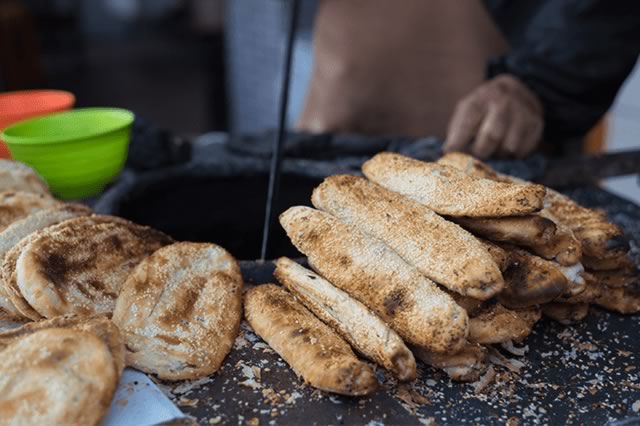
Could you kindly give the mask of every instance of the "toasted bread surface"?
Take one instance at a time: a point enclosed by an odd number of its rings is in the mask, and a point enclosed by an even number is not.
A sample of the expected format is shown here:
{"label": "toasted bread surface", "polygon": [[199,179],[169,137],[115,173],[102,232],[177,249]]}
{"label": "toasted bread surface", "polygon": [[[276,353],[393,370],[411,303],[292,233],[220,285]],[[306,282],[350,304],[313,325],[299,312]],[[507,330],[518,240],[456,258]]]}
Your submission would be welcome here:
{"label": "toasted bread surface", "polygon": [[362,170],[367,178],[393,191],[404,195],[430,208],[439,214],[453,216],[486,217],[496,217],[526,215],[542,210],[546,191],[544,187],[535,184],[498,182],[471,176],[455,168],[436,163],[428,163],[416,160],[393,153],[381,153],[364,163]]}
{"label": "toasted bread surface", "polygon": [[[87,207],[75,204],[61,204],[61,205],[38,211],[8,226],[4,231],[0,232],[0,265],[1,265],[7,252],[26,237],[39,230],[71,218],[90,214],[91,210]],[[4,284],[0,281],[0,307],[17,317],[23,316],[15,306],[5,288]],[[37,315],[36,319],[41,316]]]}
{"label": "toasted bread surface", "polygon": [[125,366],[125,353],[123,340],[119,328],[110,320],[104,316],[83,317],[75,315],[65,315],[46,320],[27,323],[20,327],[5,331],[0,332],[0,350],[7,346],[15,340],[42,330],[55,328],[72,329],[92,333],[101,339],[108,347],[113,358],[114,365],[119,378]]}
{"label": "toasted bread surface", "polygon": [[0,194],[0,231],[5,229],[13,223],[43,209],[54,207],[60,203],[48,195],[38,194],[29,192],[15,191],[5,191]]}
{"label": "toasted bread surface", "polygon": [[540,311],[538,307],[532,307],[514,310],[506,308],[498,302],[483,309],[478,313],[470,318],[469,325],[469,341],[473,343],[486,344],[492,344],[513,341],[517,342],[521,341],[530,334],[534,325],[540,318]]}
{"label": "toasted bread surface", "polygon": [[468,320],[466,312],[454,302],[452,298],[380,240],[370,236],[326,213],[306,207],[292,207],[280,216],[280,221],[294,245],[308,257],[310,265],[323,277],[358,300],[374,312],[409,343],[437,352],[455,351],[463,345],[467,334]]}
{"label": "toasted bread surface", "polygon": [[314,314],[337,332],[360,353],[369,359],[388,369],[400,380],[412,380],[416,378],[416,364],[413,355],[399,336],[376,315],[359,302],[341,290],[337,288],[320,276],[287,258],[281,258],[276,262],[277,267],[274,276]]}
{"label": "toasted bread surface", "polygon": [[117,384],[118,377],[110,351],[106,344],[92,333],[69,329],[52,328],[38,331],[16,340],[2,351],[3,361],[0,365],[0,418],[2,422],[13,425],[97,425],[107,412]]}
{"label": "toasted bread surface", "polygon": [[319,389],[345,395],[357,396],[370,394],[378,388],[378,382],[371,367],[357,358],[346,341],[312,314],[288,292],[281,287],[271,284],[266,284],[250,289],[245,296],[245,317],[256,333],[276,351],[307,384]]}
{"label": "toasted bread surface", "polygon": [[139,264],[128,278],[117,301],[112,320],[121,328],[125,340],[127,364],[146,372],[155,374],[164,379],[174,380],[193,379],[211,374],[218,370],[238,334],[242,312],[242,293],[243,281],[237,261],[225,250],[213,244],[197,243],[176,243],[160,249]]}
{"label": "toasted bread surface", "polygon": [[441,285],[460,294],[484,300],[491,298],[501,291],[504,285],[501,273],[491,256],[483,246],[474,236],[459,226],[446,220],[428,208],[411,200],[360,177],[345,175],[337,175],[326,178],[323,183],[314,190],[312,200],[314,206],[336,217],[341,221],[381,240],[394,250],[408,263],[414,266],[424,275]]}
{"label": "toasted bread surface", "polygon": [[65,314],[93,315],[98,314],[111,314],[120,291],[129,274],[138,263],[159,248],[170,243],[171,239],[159,231],[123,220],[104,216],[88,216],[74,218],[37,232],[32,240],[22,249],[15,263],[15,282],[25,300],[41,315],[48,318]]}
{"label": "toasted bread surface", "polygon": [[455,353],[451,354],[430,352],[423,349],[414,348],[414,352],[417,358],[428,365],[437,368],[443,369],[449,376],[453,380],[458,381],[469,382],[478,380],[483,373],[487,370],[488,366],[486,361],[488,353],[486,348],[480,345],[472,343],[467,343],[462,349]]}
{"label": "toasted bread surface", "polygon": [[41,177],[30,167],[20,162],[0,159],[0,191],[20,191],[46,195],[49,193],[47,185]]}

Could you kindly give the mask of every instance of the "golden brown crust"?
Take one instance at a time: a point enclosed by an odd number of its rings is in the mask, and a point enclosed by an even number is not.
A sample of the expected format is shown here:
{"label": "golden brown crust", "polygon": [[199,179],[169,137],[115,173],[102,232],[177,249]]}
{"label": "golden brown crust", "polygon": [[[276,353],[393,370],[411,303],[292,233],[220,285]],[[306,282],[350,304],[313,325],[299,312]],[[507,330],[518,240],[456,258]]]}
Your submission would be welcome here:
{"label": "golden brown crust", "polygon": [[123,220],[104,216],[87,216],[71,219],[40,231],[20,253],[15,265],[16,283],[24,299],[41,315],[48,318],[69,313],[82,315],[109,314],[113,311],[116,299],[128,275],[140,261],[161,247],[171,242],[170,238],[159,231]]}
{"label": "golden brown crust", "polygon": [[514,308],[522,308],[552,301],[569,291],[572,285],[556,264],[531,254],[524,250],[509,246],[503,246],[507,249],[510,261],[508,267],[503,273],[506,283],[504,291],[498,295],[498,300],[507,307]]}
{"label": "golden brown crust", "polygon": [[486,344],[490,344],[501,343],[509,341],[520,342],[530,334],[535,324],[540,318],[540,311],[538,307],[532,307],[514,310],[508,309],[499,303],[497,303],[483,309],[474,316],[470,318],[469,325],[469,341],[473,343]]}
{"label": "golden brown crust", "polygon": [[[531,214],[542,209],[546,190],[543,186],[525,183],[508,183],[473,177],[455,168],[440,164],[423,162],[392,153],[381,153],[364,163],[362,169],[367,178],[391,190],[402,194],[430,208],[439,214],[453,216],[486,217],[499,217]],[[486,200],[493,200],[489,204]]]}
{"label": "golden brown crust", "polygon": [[300,376],[310,385],[319,389],[340,394],[357,396],[370,394],[379,387],[373,370],[366,364],[356,358],[348,344],[332,330],[309,312],[284,289],[272,284],[256,286],[245,294],[245,317],[256,333],[272,347],[290,366]]}
{"label": "golden brown crust", "polygon": [[454,354],[446,354],[429,352],[423,349],[414,348],[414,353],[418,359],[430,366],[444,370],[452,380],[467,382],[478,380],[483,373],[487,370],[488,366],[487,360],[488,352],[486,348],[480,345],[472,343],[467,343],[461,350]]}
{"label": "golden brown crust", "polygon": [[587,317],[589,310],[589,304],[585,303],[573,304],[557,302],[552,302],[541,306],[541,308],[543,315],[554,320],[564,325],[570,325],[578,323],[585,319]]}
{"label": "golden brown crust", "polygon": [[634,286],[640,281],[640,273],[637,269],[634,268],[630,269],[622,269],[614,271],[589,271],[601,285],[610,288],[618,288]]}
{"label": "golden brown crust", "polygon": [[41,320],[44,317],[32,307],[23,296],[17,283],[16,268],[17,260],[25,247],[39,235],[39,231],[36,231],[21,240],[10,249],[6,254],[2,263],[2,282],[0,282],[4,289],[4,293],[8,298],[14,313],[18,316],[35,321]]}
{"label": "golden brown crust", "polygon": [[37,194],[48,195],[49,193],[47,185],[44,181],[33,169],[22,163],[15,161],[0,159],[0,191],[20,191],[33,193]]}
{"label": "golden brown crust", "polygon": [[629,248],[628,242],[624,236],[622,230],[616,225],[608,221],[605,215],[595,210],[586,208],[581,206],[569,198],[553,190],[549,190],[546,201],[548,210],[571,229],[582,244],[584,255],[599,258],[608,258],[621,256],[627,253]]}
{"label": "golden brown crust", "polygon": [[637,282],[629,286],[621,288],[604,288],[600,295],[595,300],[595,304],[609,310],[624,314],[634,314],[640,312],[640,283]]}
{"label": "golden brown crust", "polygon": [[101,339],[108,347],[113,358],[115,369],[119,378],[125,366],[125,353],[123,340],[119,329],[113,322],[104,316],[84,317],[73,315],[66,315],[53,318],[52,319],[28,323],[18,328],[6,331],[0,332],[0,350],[7,346],[15,340],[42,330],[56,328],[72,329],[92,333]]}
{"label": "golden brown crust", "polygon": [[238,334],[242,313],[242,295],[243,279],[237,262],[227,251],[213,244],[199,243],[178,243],[161,248],[141,262],[129,276],[118,298],[112,319],[121,329],[125,340],[127,364],[141,370],[169,380],[179,380],[199,378],[213,373],[218,370]]}
{"label": "golden brown crust", "polygon": [[68,329],[53,328],[38,331],[18,339],[2,351],[3,361],[0,365],[0,419],[10,424],[84,425],[97,425],[107,412],[117,385],[118,378],[112,357],[106,344],[92,333]]}
{"label": "golden brown crust", "polygon": [[314,190],[312,200],[314,206],[336,217],[341,221],[381,240],[394,250],[408,263],[414,266],[424,275],[441,285],[461,294],[484,300],[491,298],[501,291],[504,285],[500,271],[490,255],[475,237],[457,225],[442,218],[428,208],[400,195],[360,177],[345,175],[327,177],[323,183]]}
{"label": "golden brown crust", "polygon": [[[0,233],[0,266],[2,263],[7,253],[22,240],[37,231],[71,218],[91,214],[91,210],[88,207],[76,204],[62,204],[54,207],[38,211],[12,224]],[[0,308],[4,309],[15,317],[25,317],[13,302],[9,293],[5,289],[5,285],[0,279]],[[22,297],[12,293],[14,297],[19,299],[17,303],[23,303],[20,305],[28,314],[31,319],[38,319],[42,317],[27,304]]]}
{"label": "golden brown crust", "polygon": [[572,304],[587,304],[592,303],[601,295],[603,290],[605,287],[601,284],[596,276],[591,273],[585,272],[583,274],[585,283],[585,287],[583,291],[577,294],[565,294],[554,301],[554,302]]}
{"label": "golden brown crust", "polygon": [[[608,221],[605,215],[598,211],[584,207],[558,192],[548,188],[545,200],[545,211],[551,214],[572,231],[575,237],[580,243],[583,254],[593,258],[609,258],[621,256],[627,253],[629,249],[628,242],[624,236],[622,230],[616,225]],[[473,176],[481,177],[501,182],[519,183],[524,181],[508,176],[499,174],[483,163],[465,154],[459,153],[446,154],[438,163],[452,166]]]}
{"label": "golden brown crust", "polygon": [[467,312],[470,317],[477,313],[484,305],[488,302],[460,295],[452,292],[448,292],[448,293],[458,305],[462,307]]}
{"label": "golden brown crust", "polygon": [[634,268],[636,268],[636,264],[627,253],[621,255],[609,258],[596,258],[589,256],[583,256],[582,262],[585,268],[589,270],[598,271],[627,270]]}
{"label": "golden brown crust", "polygon": [[339,334],[355,349],[366,357],[391,371],[401,381],[415,380],[416,376],[416,364],[413,355],[398,335],[378,317],[359,302],[334,286],[323,278],[289,259],[283,257],[277,260],[274,276],[281,283],[315,315]]}
{"label": "golden brown crust", "polygon": [[13,191],[0,192],[0,231],[6,229],[9,225],[34,213],[40,210],[56,206],[59,202],[47,195],[33,193],[29,192]]}
{"label": "golden brown crust", "polygon": [[529,245],[533,242],[546,243],[550,241],[556,229],[556,225],[553,221],[536,214],[531,215],[502,217],[491,218],[451,217],[450,219],[472,232],[493,241],[507,242],[518,245]]}
{"label": "golden brown crust", "polygon": [[378,315],[409,343],[437,352],[455,351],[463,345],[467,334],[468,318],[466,312],[432,282],[382,242],[348,225],[325,213],[306,207],[292,207],[280,216],[280,222],[295,246],[308,257],[311,267],[329,281],[358,300]]}

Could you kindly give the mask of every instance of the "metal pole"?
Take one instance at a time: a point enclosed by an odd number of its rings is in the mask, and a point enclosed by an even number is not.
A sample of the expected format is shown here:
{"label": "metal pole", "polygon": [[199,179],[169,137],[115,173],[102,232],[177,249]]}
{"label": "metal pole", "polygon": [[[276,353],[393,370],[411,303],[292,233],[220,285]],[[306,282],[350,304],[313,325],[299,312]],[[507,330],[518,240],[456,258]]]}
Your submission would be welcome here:
{"label": "metal pole", "polygon": [[282,155],[282,150],[285,137],[288,102],[290,81],[291,65],[293,53],[293,47],[298,18],[298,14],[299,4],[298,0],[290,0],[291,4],[289,25],[285,55],[285,61],[281,91],[279,110],[279,119],[277,135],[273,147],[270,168],[269,182],[263,232],[263,237],[261,249],[261,260],[265,261],[267,254],[270,232],[273,221],[274,210],[278,192],[281,171]]}

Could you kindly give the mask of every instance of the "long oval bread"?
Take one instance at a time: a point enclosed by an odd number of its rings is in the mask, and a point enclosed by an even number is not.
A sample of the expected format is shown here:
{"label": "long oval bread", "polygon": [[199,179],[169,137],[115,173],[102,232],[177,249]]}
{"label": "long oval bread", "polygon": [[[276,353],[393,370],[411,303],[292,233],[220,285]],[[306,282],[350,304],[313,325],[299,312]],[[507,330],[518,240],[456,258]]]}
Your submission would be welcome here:
{"label": "long oval bread", "polygon": [[315,317],[287,291],[273,284],[266,284],[250,289],[245,296],[245,317],[256,333],[272,347],[290,366],[300,376],[310,385],[319,389],[340,394],[356,396],[370,394],[377,389],[378,383],[373,370],[365,363],[357,359],[348,344],[330,328]]}
{"label": "long oval bread", "polygon": [[358,300],[378,315],[409,343],[437,352],[454,352],[463,345],[468,331],[468,318],[466,312],[447,294],[414,267],[406,263],[400,256],[381,241],[341,222],[331,215],[306,207],[291,207],[280,216],[280,221],[294,245],[308,257],[310,265],[326,279]]}
{"label": "long oval bread", "polygon": [[499,303],[497,303],[485,308],[470,319],[469,324],[469,341],[474,343],[485,344],[490,344],[501,343],[509,341],[520,342],[530,334],[535,324],[540,318],[540,311],[538,307],[531,307],[515,310],[507,309]]}
{"label": "long oval bread", "polygon": [[313,191],[312,202],[315,207],[331,214],[345,223],[353,226],[383,241],[403,258],[408,263],[414,266],[423,274],[437,283],[460,294],[483,300],[489,299],[501,291],[505,284],[499,269],[489,253],[475,237],[457,225],[444,219],[425,206],[384,188],[363,178],[346,175],[329,176]]}
{"label": "long oval bread", "polygon": [[494,181],[471,176],[457,169],[437,163],[428,163],[416,160],[394,153],[381,153],[364,163],[362,169],[366,177],[390,190],[397,192],[425,205],[439,214],[452,216],[493,217],[513,216],[530,214],[542,210],[546,189],[539,185],[524,183],[520,184]]}
{"label": "long oval bread", "polygon": [[285,257],[278,259],[274,276],[313,313],[324,322],[329,325],[354,347],[361,354],[391,371],[400,380],[412,380],[416,378],[416,364],[413,355],[398,335],[378,317],[362,304],[315,273]]}
{"label": "long oval bread", "polygon": [[[545,212],[547,212],[572,231],[574,236],[580,243],[582,252],[586,257],[598,259],[607,258],[612,258],[625,255],[629,248],[629,244],[620,227],[608,221],[605,215],[595,210],[583,207],[568,197],[552,189],[547,188],[545,200]],[[505,183],[524,183],[525,181],[509,176],[498,173],[482,162],[466,154],[457,152],[447,154],[437,161],[441,164],[453,167],[471,176],[488,179]],[[584,262],[585,267],[590,268],[589,262]]]}

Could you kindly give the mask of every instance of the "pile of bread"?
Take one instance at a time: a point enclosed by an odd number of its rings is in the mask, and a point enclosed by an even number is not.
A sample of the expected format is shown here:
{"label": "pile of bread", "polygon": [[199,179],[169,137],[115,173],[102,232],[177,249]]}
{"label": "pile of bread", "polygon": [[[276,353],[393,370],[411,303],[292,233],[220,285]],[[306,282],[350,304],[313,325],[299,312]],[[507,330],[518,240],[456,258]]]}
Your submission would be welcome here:
{"label": "pile of bread", "polygon": [[354,351],[393,373],[400,381],[416,378],[416,358],[445,371],[455,380],[477,380],[488,368],[489,360],[501,359],[493,344],[522,355],[514,344],[523,341],[543,314],[567,325],[585,318],[591,303],[624,314],[640,312],[640,286],[636,267],[629,257],[629,246],[619,227],[609,222],[602,213],[582,207],[554,190],[499,174],[473,158],[461,153],[449,154],[432,164],[389,153],[380,153],[362,165],[366,178],[346,175],[329,177],[313,191],[312,202],[316,208],[292,207],[280,216],[280,221],[295,247],[307,256],[312,271],[286,258],[278,259],[275,277],[285,288],[270,283],[250,289],[245,296],[245,316],[252,327],[313,387],[348,395],[371,394],[378,385],[372,366],[358,358]]}
{"label": "pile of bread", "polygon": [[218,369],[238,334],[242,311],[242,276],[236,260],[222,248],[213,244],[175,242],[163,233],[116,217],[92,214],[88,207],[60,202],[49,195],[46,186],[32,169],[18,163],[0,160],[0,207],[0,259],[2,266],[0,285],[0,319],[19,325],[0,332],[0,424],[98,424],[108,410],[120,376],[127,365],[169,380],[193,379],[211,374]]}

